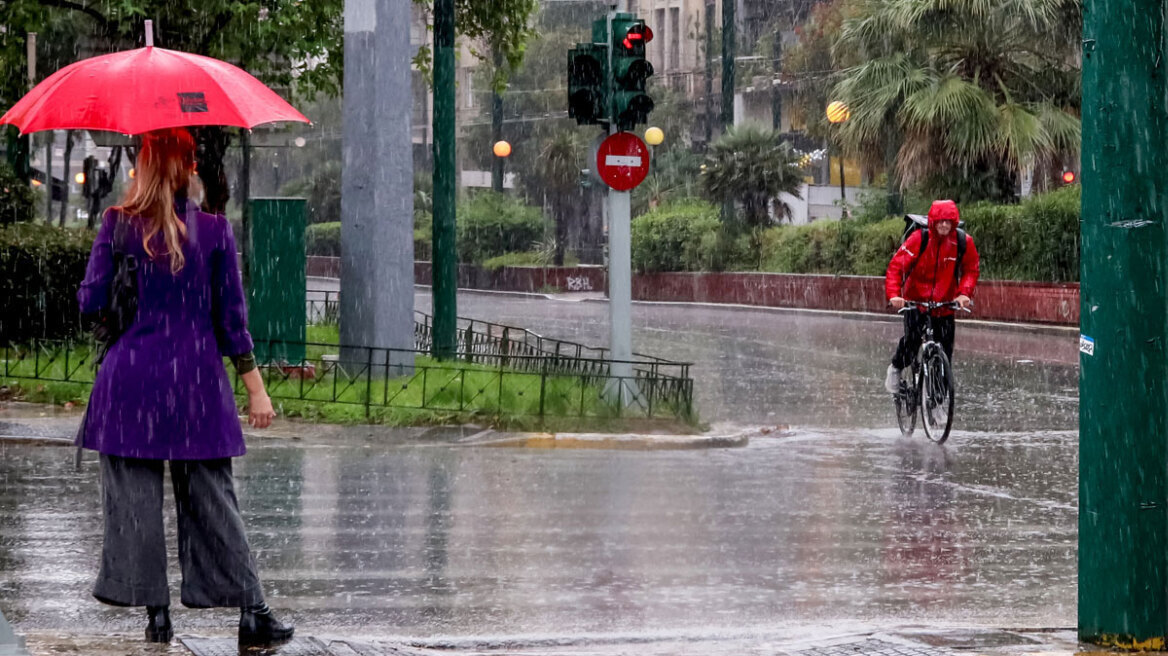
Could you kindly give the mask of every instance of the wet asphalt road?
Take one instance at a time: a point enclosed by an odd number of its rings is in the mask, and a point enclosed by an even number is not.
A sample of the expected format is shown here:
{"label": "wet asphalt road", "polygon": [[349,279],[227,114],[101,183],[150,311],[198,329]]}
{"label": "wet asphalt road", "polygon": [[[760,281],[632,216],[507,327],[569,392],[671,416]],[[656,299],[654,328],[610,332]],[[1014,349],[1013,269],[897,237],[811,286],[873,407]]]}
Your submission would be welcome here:
{"label": "wet asphalt road", "polygon": [[[897,324],[801,314],[636,305],[634,344],[639,351],[693,362],[702,417],[717,423],[792,424],[791,435],[757,439],[747,448],[693,452],[549,451],[418,444],[387,446],[374,439],[348,444],[261,440],[237,464],[239,495],[270,600],[309,632],[433,638],[440,636],[717,635],[830,622],[963,623],[992,626],[1066,627],[1074,625],[1077,458],[1076,350],[1070,335],[1028,334],[966,327],[958,333],[959,430],[945,448],[898,436],[879,384]],[[101,539],[95,463],[74,474],[69,449],[0,443],[0,608],[19,630],[140,631],[139,614],[100,605],[88,596]],[[461,295],[460,314],[526,325],[549,336],[601,343],[606,333],[605,305]],[[234,617],[230,612],[186,611],[176,615],[182,632],[228,632]]]}

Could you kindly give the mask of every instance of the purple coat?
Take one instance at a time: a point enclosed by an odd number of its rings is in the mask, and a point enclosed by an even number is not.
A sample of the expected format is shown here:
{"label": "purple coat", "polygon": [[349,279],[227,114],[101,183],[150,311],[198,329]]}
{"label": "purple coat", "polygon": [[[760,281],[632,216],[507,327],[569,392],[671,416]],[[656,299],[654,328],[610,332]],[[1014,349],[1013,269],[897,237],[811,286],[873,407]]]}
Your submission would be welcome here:
{"label": "purple coat", "polygon": [[[82,446],[109,455],[147,459],[196,460],[242,456],[246,451],[235,401],[223,358],[248,353],[254,347],[247,326],[246,306],[231,226],[223,216],[203,213],[190,201],[175,208],[188,229],[183,251],[187,262],[179,274],[171,274],[168,256],[148,259],[142,246],[142,218],[131,217],[131,229],[125,231],[127,252],[138,257],[138,312],[127,332],[112,346],[99,369],[92,392]],[[117,212],[109,209],[104,216],[78,296],[82,313],[94,313],[106,306],[114,271],[112,243]],[[167,252],[161,232],[150,243],[155,254]]]}

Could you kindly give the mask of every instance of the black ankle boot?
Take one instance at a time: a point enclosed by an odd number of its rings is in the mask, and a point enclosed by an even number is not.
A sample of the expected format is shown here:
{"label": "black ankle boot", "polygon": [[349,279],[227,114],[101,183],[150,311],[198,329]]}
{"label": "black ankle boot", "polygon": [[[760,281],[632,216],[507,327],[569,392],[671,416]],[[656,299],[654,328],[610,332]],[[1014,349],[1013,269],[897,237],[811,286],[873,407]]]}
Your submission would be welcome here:
{"label": "black ankle boot", "polygon": [[154,643],[169,643],[173,637],[173,630],[169,614],[169,606],[163,606],[155,607],[153,606],[147,606],[148,623],[145,631],[146,641]]}
{"label": "black ankle boot", "polygon": [[241,609],[241,615],[239,627],[239,644],[251,646],[272,645],[287,641],[293,637],[294,627],[290,625],[285,625],[276,618],[264,603],[259,606]]}

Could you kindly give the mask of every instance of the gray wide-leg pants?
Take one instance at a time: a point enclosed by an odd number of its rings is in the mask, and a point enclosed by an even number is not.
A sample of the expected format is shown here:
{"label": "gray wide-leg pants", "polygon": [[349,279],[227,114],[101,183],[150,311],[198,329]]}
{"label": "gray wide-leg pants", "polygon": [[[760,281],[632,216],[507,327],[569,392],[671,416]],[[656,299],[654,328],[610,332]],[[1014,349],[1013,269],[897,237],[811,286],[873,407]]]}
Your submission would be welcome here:
{"label": "gray wide-leg pants", "polygon": [[[231,458],[194,461],[169,461],[177,512],[178,546],[182,573],[181,602],[190,608],[243,607],[262,603],[263,596],[253,557],[248,546],[234,490]],[[122,606],[169,606],[166,542],[163,524],[163,468],[166,461],[126,458],[101,454],[101,473],[105,526],[101,568],[93,594],[99,601]]]}

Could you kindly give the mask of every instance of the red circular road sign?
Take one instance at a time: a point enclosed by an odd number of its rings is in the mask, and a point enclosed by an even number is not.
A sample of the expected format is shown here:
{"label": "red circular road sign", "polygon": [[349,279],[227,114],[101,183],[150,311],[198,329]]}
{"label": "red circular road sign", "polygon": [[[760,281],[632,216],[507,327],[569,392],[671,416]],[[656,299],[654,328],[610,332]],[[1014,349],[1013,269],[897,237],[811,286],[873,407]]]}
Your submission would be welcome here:
{"label": "red circular road sign", "polygon": [[635,134],[628,132],[619,132],[608,137],[601,143],[597,153],[596,167],[600,177],[611,188],[618,191],[630,191],[643,182],[649,172],[650,154],[648,146]]}

